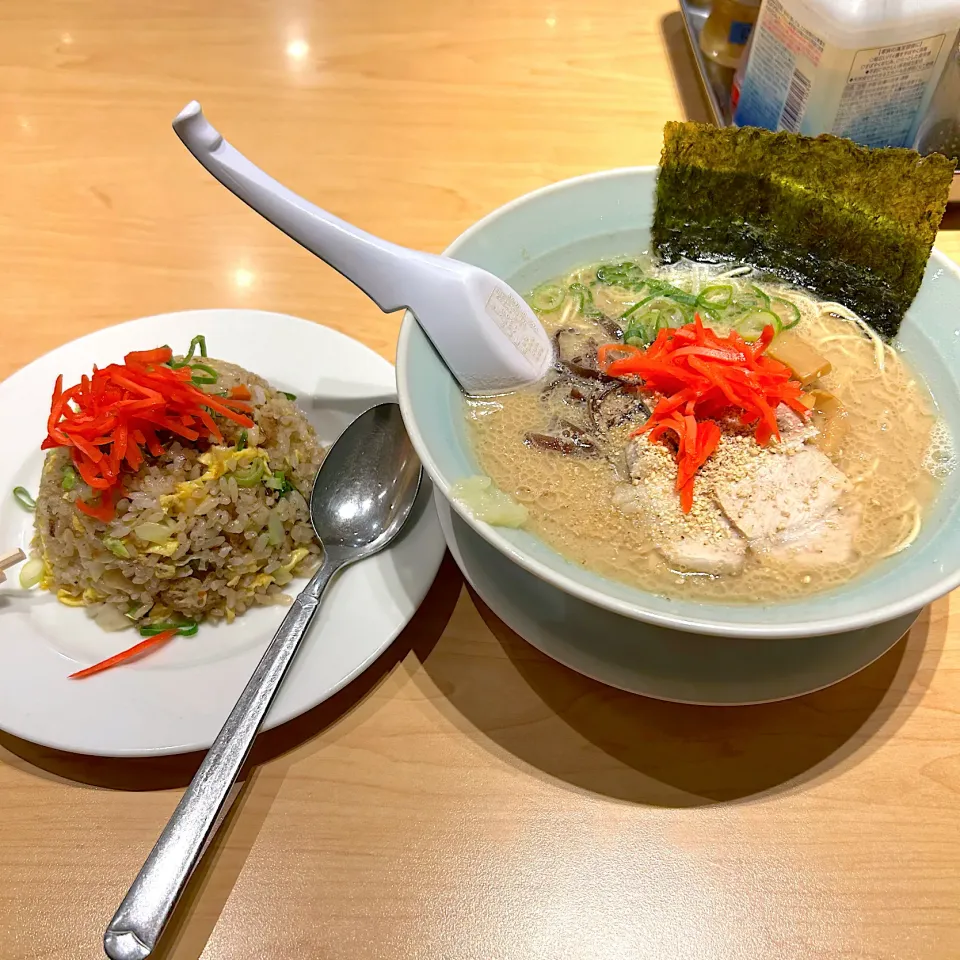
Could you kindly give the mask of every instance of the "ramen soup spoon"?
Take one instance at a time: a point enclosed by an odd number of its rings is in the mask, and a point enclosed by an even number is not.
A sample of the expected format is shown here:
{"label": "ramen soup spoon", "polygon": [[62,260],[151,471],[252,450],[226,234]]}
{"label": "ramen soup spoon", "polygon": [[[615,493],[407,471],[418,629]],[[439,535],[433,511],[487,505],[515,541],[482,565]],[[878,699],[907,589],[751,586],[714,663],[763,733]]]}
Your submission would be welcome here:
{"label": "ramen soup spoon", "polygon": [[450,258],[411,250],[371,235],[321,209],[275,181],[231,146],[206,119],[198,102],[192,101],[174,118],[173,129],[193,156],[223,185],[270,222],[354,283],[386,313],[408,307],[466,393],[479,396],[505,393],[538,382],[552,366],[554,354],[552,344],[532,309],[508,284],[487,271]]}
{"label": "ramen soup spoon", "polygon": [[386,403],[371,408],[352,423],[327,453],[314,484],[310,500],[311,522],[323,548],[323,563],[294,601],[248,683],[104,934],[104,949],[110,960],[143,960],[151,955],[174,907],[216,826],[230,791],[269,708],[320,605],[324,590],[339,569],[380,552],[394,540],[409,516],[419,489],[422,468],[405,431],[398,404]]}

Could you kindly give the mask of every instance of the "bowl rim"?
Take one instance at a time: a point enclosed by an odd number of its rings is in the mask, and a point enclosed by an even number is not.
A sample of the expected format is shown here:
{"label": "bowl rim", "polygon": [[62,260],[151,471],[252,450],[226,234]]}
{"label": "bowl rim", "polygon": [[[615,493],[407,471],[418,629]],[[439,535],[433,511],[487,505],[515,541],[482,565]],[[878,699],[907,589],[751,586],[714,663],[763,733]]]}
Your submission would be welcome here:
{"label": "bowl rim", "polygon": [[[659,626],[707,635],[762,639],[790,638],[836,634],[866,628],[919,610],[960,585],[960,567],[939,577],[925,589],[910,597],[872,607],[860,613],[781,623],[774,622],[753,624],[664,613],[644,608],[641,604],[613,597],[601,590],[580,583],[548,566],[515,546],[496,527],[475,518],[472,512],[451,495],[450,486],[433,457],[414,415],[405,375],[412,336],[417,324],[415,317],[407,310],[401,323],[396,356],[396,369],[398,398],[407,431],[429,477],[451,506],[476,532],[499,551],[524,569],[568,594],[626,617]],[[615,168],[587,173],[555,182],[528,192],[494,209],[462,232],[443,252],[444,256],[454,256],[461,245],[494,222],[538,197],[566,190],[579,184],[627,175],[648,174],[659,169],[655,164]],[[954,274],[960,281],[960,265],[934,246],[930,258],[939,268]],[[770,610],[776,611],[778,606],[774,601]],[[731,611],[738,609],[731,603]]]}

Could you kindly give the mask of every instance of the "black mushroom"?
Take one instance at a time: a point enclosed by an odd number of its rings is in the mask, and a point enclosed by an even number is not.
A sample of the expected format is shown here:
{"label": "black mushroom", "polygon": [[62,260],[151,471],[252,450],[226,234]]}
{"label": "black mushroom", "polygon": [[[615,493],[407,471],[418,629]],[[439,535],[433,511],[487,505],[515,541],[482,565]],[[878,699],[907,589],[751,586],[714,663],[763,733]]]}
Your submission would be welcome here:
{"label": "black mushroom", "polygon": [[579,408],[583,407],[589,400],[594,390],[593,382],[581,379],[565,372],[556,375],[544,385],[541,391],[541,399],[545,402]]}
{"label": "black mushroom", "polygon": [[588,403],[589,416],[595,431],[602,435],[615,427],[628,422],[644,423],[650,418],[650,409],[635,387],[630,384],[616,382],[606,385],[594,392]]}
{"label": "black mushroom", "polygon": [[622,341],[624,335],[624,331],[619,322],[605,315],[601,314],[596,319],[597,324],[599,325],[607,336],[610,342]]}
{"label": "black mushroom", "polygon": [[538,449],[555,452],[570,456],[591,457],[599,455],[600,449],[596,441],[577,425],[565,420],[558,420],[548,428],[549,433],[527,432],[524,442],[529,446]]}
{"label": "black mushroom", "polygon": [[597,359],[598,342],[592,337],[580,330],[572,328],[563,328],[555,334],[558,364],[576,376],[605,381],[609,379],[599,369]]}

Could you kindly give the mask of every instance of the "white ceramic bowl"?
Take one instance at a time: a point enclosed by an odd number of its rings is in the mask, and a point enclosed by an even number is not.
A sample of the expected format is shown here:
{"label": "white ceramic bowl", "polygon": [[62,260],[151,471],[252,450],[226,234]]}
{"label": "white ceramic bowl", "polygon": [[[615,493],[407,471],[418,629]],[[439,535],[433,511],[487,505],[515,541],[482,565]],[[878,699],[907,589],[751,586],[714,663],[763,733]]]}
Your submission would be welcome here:
{"label": "white ceramic bowl", "polygon": [[[663,626],[706,634],[747,637],[795,637],[840,633],[891,620],[917,610],[960,584],[960,473],[954,471],[928,513],[920,535],[911,547],[837,589],[785,603],[727,604],[672,600],[603,577],[570,562],[530,532],[493,527],[480,521],[453,500],[453,507],[483,538],[523,568],[572,595],[620,614]],[[627,168],[578,177],[532,192],[491,213],[460,236],[445,253],[492,271],[522,292],[577,265],[611,256],[635,254],[647,248],[654,206],[655,168]],[[397,365],[398,393],[407,427],[430,478],[448,499],[453,482],[481,472],[468,439],[460,389],[411,315],[406,315],[400,334]],[[960,268],[935,250],[919,295],[905,318],[897,343],[908,360],[929,385],[955,438],[960,432]]]}

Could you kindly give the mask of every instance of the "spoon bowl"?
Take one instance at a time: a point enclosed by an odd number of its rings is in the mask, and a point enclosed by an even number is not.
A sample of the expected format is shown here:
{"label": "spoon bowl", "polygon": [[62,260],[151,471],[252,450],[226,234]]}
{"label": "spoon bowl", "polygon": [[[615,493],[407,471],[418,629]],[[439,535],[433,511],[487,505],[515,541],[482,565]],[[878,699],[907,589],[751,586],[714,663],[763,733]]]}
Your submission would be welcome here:
{"label": "spoon bowl", "polygon": [[399,534],[413,507],[420,484],[421,467],[406,432],[398,405],[387,403],[373,407],[355,420],[332,446],[319,470],[310,498],[311,522],[324,547],[323,563],[292,604],[252,676],[104,934],[104,949],[110,960],[144,960],[152,953],[169,917],[219,820],[226,801],[264,718],[318,610],[324,590],[338,571],[383,549]]}
{"label": "spoon bowl", "polygon": [[[416,492],[421,470],[420,463],[403,425],[400,409],[396,403],[383,403],[365,412],[330,450],[313,486],[310,502],[310,514],[314,530],[328,555],[364,551],[365,556],[377,551],[394,537],[406,519],[411,506],[410,491]],[[363,445],[349,441],[354,436],[363,436]]]}

